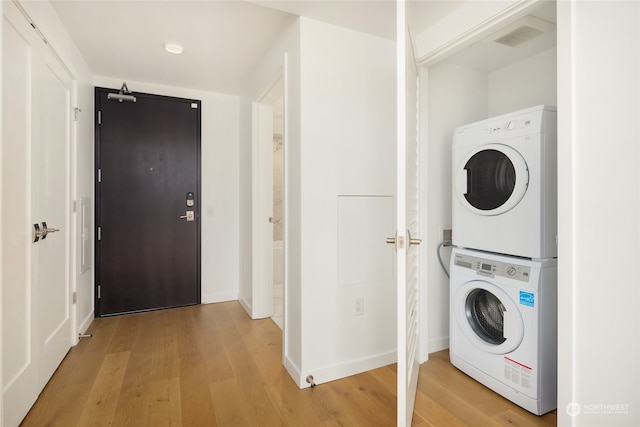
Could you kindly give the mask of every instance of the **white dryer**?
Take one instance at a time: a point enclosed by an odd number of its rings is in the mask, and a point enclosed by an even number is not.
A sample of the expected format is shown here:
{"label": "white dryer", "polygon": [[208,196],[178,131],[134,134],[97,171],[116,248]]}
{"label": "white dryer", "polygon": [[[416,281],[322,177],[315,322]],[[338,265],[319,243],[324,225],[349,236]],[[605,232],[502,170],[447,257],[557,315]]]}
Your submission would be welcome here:
{"label": "white dryer", "polygon": [[557,179],[556,144],[557,120],[555,107],[543,105],[474,123],[455,129],[453,139],[453,184],[452,211],[453,244],[457,246],[537,259],[557,257]]}
{"label": "white dryer", "polygon": [[450,274],[450,358],[453,365],[489,388],[534,414],[541,415],[556,408],[557,360],[557,259],[537,261],[463,249],[454,248],[452,252]]}

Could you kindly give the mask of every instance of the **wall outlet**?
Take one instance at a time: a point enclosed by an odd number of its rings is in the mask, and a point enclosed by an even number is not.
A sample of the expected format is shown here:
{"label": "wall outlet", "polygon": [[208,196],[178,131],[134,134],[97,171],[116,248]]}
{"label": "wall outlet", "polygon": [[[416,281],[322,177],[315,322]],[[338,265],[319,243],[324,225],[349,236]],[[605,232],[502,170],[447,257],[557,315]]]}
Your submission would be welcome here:
{"label": "wall outlet", "polygon": [[354,315],[363,315],[364,313],[364,298],[362,297],[356,297],[354,301]]}
{"label": "wall outlet", "polygon": [[451,241],[452,239],[452,229],[443,229],[443,241]]}

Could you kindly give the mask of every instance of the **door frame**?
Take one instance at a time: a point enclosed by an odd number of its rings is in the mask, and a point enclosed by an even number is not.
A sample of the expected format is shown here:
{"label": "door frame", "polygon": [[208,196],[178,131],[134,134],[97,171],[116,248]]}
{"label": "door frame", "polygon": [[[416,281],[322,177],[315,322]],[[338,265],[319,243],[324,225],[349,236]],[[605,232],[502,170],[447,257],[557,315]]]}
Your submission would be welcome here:
{"label": "door frame", "polygon": [[[425,113],[419,117],[419,125],[421,130],[420,143],[421,148],[426,148],[429,143],[429,127],[428,112],[433,106],[428,104],[429,71],[431,67],[445,60],[451,55],[484,38],[499,29],[530,13],[541,5],[539,1],[523,0],[512,0],[503,4],[498,4],[489,12],[483,15],[476,14],[472,20],[457,20],[457,27],[452,20],[463,17],[465,5],[440,21],[439,29],[446,28],[450,31],[450,38],[444,37],[439,37],[440,45],[432,44],[427,53],[417,58],[420,78],[420,108]],[[424,291],[420,301],[421,313],[420,327],[421,333],[419,347],[419,359],[421,363],[428,361],[429,349],[429,320],[427,315],[428,307],[428,293]],[[429,211],[428,207],[431,203],[428,184],[430,179],[427,172],[422,175],[420,184],[421,188],[422,211],[420,220],[422,224],[429,224]],[[424,237],[427,242],[440,242],[442,235],[430,233],[426,228]],[[429,277],[429,263],[423,262],[420,268],[420,276],[424,278]],[[421,149],[421,165],[428,165],[428,149]],[[425,40],[421,33],[417,41],[418,45]],[[460,31],[463,24],[465,30],[456,35],[456,31]],[[441,23],[448,19],[446,23]]]}
{"label": "door frame", "polygon": [[[96,318],[105,316],[98,313],[100,295],[99,288],[100,269],[99,252],[100,223],[99,218],[101,198],[99,185],[101,176],[98,172],[100,168],[100,133],[98,107],[96,101],[99,91],[110,91],[116,94],[120,89],[100,86],[94,86],[94,196],[94,228],[95,232],[93,241],[94,247],[94,314]],[[196,153],[196,198],[195,213],[197,220],[197,270],[196,274],[198,291],[197,304],[202,304],[202,279],[201,275],[202,257],[202,143],[202,118],[200,114],[199,121],[198,138]],[[187,102],[196,102],[191,98],[187,98],[142,92],[131,92],[133,96],[157,99],[169,99]],[[129,314],[128,312],[111,314],[106,316]],[[143,312],[156,310],[153,308],[139,311]],[[201,114],[201,101],[197,101],[200,109]]]}

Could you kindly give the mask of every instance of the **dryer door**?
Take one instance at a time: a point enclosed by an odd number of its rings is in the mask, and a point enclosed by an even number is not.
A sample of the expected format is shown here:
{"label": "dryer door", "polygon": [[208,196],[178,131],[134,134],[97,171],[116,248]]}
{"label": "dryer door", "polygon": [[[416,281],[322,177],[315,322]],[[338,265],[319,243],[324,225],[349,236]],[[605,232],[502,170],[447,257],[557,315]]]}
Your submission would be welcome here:
{"label": "dryer door", "polygon": [[524,325],[522,317],[515,302],[504,290],[492,283],[480,280],[475,280],[466,283],[459,288],[455,294],[451,309],[455,311],[454,315],[460,328],[471,342],[482,350],[494,354],[506,354],[516,349],[522,341],[524,333]]}
{"label": "dryer door", "polygon": [[529,174],[527,165],[523,157],[511,146],[503,144],[488,144],[475,149],[466,155],[454,171],[455,189],[458,198],[466,208],[477,214],[484,215],[497,215],[507,212],[518,204],[526,192],[529,181]]}

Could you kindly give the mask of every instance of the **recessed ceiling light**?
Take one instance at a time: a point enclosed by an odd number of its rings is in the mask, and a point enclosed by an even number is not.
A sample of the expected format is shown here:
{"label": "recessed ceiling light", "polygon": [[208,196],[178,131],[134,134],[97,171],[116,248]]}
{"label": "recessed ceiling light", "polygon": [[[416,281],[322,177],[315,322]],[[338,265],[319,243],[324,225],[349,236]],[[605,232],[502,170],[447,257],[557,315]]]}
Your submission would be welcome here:
{"label": "recessed ceiling light", "polygon": [[170,53],[175,54],[180,54],[183,52],[183,48],[181,45],[174,43],[169,43],[165,44],[165,50]]}

